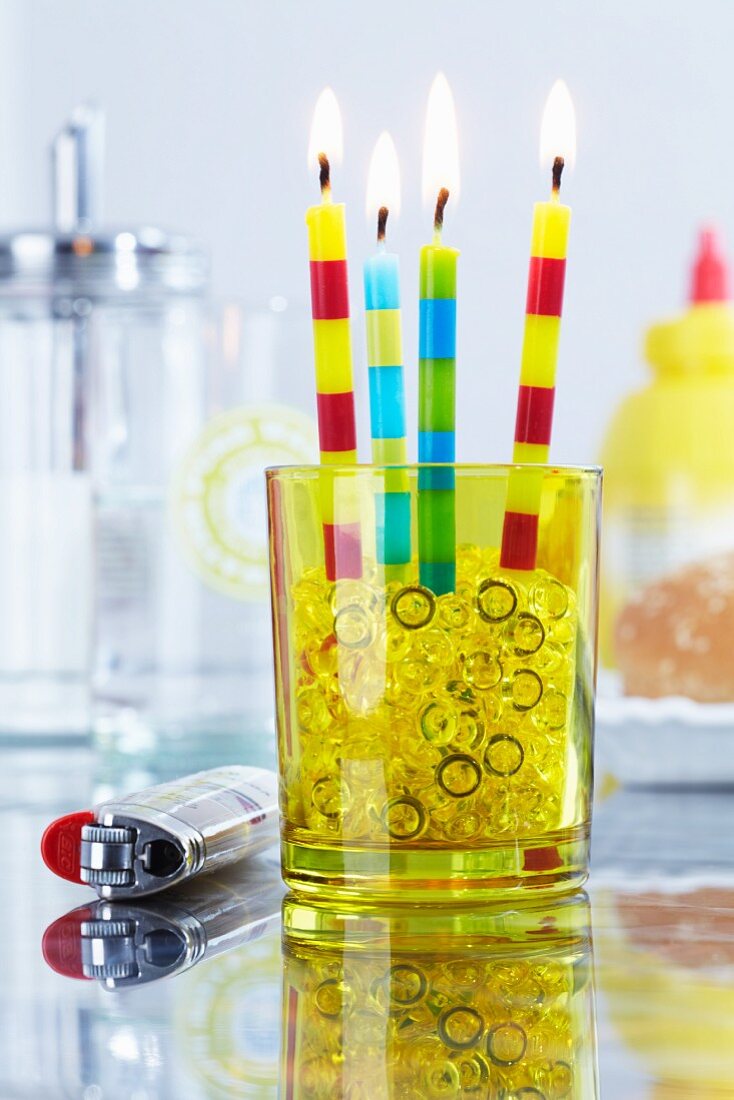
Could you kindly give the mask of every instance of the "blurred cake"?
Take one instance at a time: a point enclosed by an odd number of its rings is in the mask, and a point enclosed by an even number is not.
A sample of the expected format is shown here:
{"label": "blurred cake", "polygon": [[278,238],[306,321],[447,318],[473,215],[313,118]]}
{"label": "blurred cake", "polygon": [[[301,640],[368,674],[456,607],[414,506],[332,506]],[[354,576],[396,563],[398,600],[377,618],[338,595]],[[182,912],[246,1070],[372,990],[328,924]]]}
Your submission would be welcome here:
{"label": "blurred cake", "polygon": [[616,658],[623,680],[625,694],[655,698],[666,696],[684,696],[705,703],[734,701],[734,551],[689,565],[641,589],[622,610],[616,622],[615,639]]}

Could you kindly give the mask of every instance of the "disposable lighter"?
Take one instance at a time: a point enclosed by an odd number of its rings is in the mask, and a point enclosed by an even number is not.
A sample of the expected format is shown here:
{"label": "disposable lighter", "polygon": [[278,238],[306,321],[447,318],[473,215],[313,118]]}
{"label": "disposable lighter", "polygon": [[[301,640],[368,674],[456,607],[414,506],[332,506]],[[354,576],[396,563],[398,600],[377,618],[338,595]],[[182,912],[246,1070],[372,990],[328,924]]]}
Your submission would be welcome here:
{"label": "disposable lighter", "polygon": [[188,970],[193,965],[258,939],[279,924],[280,906],[284,891],[277,859],[265,855],[254,858],[241,870],[231,868],[217,875],[181,884],[162,897],[137,901],[94,901],[69,912],[49,925],[43,937],[43,954],[47,964],[63,976],[97,981],[107,990],[145,984]]}
{"label": "disposable lighter", "polygon": [[242,766],[228,766],[205,771],[169,782],[56,819],[45,830],[40,847],[46,866],[65,879],[93,886],[102,899],[122,899],[154,893],[200,874],[209,873],[262,850],[274,843],[278,827],[277,776],[268,770]]}

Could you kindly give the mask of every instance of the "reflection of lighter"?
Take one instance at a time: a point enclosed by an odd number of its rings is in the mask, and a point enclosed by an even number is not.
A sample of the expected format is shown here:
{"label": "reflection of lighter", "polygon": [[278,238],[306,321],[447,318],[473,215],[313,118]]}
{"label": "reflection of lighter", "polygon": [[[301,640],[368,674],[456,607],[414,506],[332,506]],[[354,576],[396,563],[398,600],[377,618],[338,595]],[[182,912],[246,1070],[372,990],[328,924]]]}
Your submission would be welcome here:
{"label": "reflection of lighter", "polygon": [[69,814],[51,823],[43,835],[41,850],[46,865],[63,878],[93,886],[102,898],[125,898],[153,893],[198,874],[214,871],[266,848],[276,840],[278,819],[277,778],[272,772],[252,767],[233,766],[209,770],[98,805],[95,809]]}
{"label": "reflection of lighter", "polygon": [[43,957],[52,968],[66,977],[96,979],[108,990],[147,983],[188,969],[195,964],[259,938],[278,918],[283,890],[277,859],[265,856],[255,859],[244,868],[230,869],[215,877],[182,884],[164,897],[136,903],[97,901],[73,910],[50,925],[43,937]]}

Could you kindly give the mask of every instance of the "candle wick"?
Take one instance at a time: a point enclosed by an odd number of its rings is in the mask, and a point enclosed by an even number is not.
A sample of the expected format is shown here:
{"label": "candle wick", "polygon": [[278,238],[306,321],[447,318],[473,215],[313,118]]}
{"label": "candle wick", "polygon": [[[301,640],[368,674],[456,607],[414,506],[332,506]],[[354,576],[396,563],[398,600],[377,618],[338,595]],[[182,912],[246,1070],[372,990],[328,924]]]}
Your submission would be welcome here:
{"label": "candle wick", "polygon": [[560,191],[561,183],[561,179],[565,163],[564,158],[559,156],[554,159],[552,170],[552,189],[553,195],[557,197]]}
{"label": "candle wick", "polygon": [[329,161],[327,155],[323,152],[318,154],[318,160],[320,168],[319,181],[321,190],[322,200],[329,201],[331,194],[330,167]]}
{"label": "candle wick", "polygon": [[377,227],[377,239],[379,243],[384,243],[386,234],[386,226],[389,214],[389,209],[385,206],[381,206],[378,212]]}
{"label": "candle wick", "polygon": [[449,198],[449,191],[445,188],[441,188],[438,195],[435,211],[434,220],[434,243],[440,243],[444,216],[444,211]]}

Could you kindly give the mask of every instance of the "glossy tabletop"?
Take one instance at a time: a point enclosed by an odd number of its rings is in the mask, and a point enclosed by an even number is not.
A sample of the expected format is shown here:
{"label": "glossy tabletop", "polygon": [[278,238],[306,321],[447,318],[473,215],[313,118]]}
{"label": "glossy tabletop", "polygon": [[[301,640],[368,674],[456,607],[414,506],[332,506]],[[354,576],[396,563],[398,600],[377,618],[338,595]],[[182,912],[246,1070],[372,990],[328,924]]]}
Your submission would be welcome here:
{"label": "glossy tabletop", "polygon": [[611,789],[597,799],[593,832],[593,866],[586,897],[477,908],[453,916],[429,904],[409,917],[382,912],[335,914],[286,903],[286,935],[281,926],[282,894],[274,859],[268,859],[187,899],[159,898],[130,912],[104,910],[90,891],[55,878],[42,866],[38,851],[40,833],[53,816],[89,805],[112,789],[149,784],[152,775],[111,775],[86,747],[68,746],[0,749],[0,820],[3,848],[0,974],[0,1099],[5,1100],[194,1100],[230,1097],[300,1100],[460,1097],[530,1100],[734,1097],[734,792],[723,789]]}

